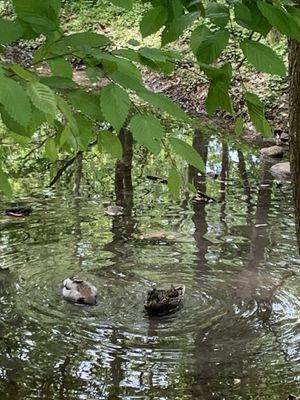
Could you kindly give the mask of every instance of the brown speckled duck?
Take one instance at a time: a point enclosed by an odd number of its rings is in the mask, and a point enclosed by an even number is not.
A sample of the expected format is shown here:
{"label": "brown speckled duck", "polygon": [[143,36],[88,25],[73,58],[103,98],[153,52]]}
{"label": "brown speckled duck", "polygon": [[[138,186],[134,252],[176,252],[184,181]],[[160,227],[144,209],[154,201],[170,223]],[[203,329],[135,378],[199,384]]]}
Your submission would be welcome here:
{"label": "brown speckled duck", "polygon": [[144,305],[146,311],[150,314],[158,314],[163,313],[170,312],[176,309],[181,303],[183,299],[185,292],[185,286],[183,285],[175,287],[172,284],[170,289],[159,289],[155,288],[148,290],[146,299]]}

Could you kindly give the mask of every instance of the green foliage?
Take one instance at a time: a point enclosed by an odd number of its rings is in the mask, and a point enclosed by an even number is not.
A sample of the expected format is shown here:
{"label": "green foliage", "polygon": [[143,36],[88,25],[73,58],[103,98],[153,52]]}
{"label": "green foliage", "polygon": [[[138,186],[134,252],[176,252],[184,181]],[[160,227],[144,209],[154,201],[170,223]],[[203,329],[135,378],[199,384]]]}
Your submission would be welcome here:
{"label": "green foliage", "polygon": [[58,159],[58,155],[56,147],[55,140],[52,138],[48,138],[45,144],[45,154],[47,158],[49,158],[50,161],[54,162]]}
{"label": "green foliage", "polygon": [[160,28],[162,28],[167,21],[168,17],[168,13],[167,9],[163,6],[158,6],[151,9],[147,12],[145,14],[140,24],[140,30],[143,37],[146,37],[157,32]]}
{"label": "green foliage", "polygon": [[203,161],[201,157],[195,149],[187,143],[177,138],[171,138],[170,141],[172,147],[175,153],[179,155],[180,156],[191,165],[198,169],[200,171],[204,172],[205,170],[205,166]]}
{"label": "green foliage", "polygon": [[198,61],[206,64],[210,64],[217,60],[221,53],[227,45],[229,40],[229,32],[225,29],[214,32],[210,31],[206,26],[202,25],[194,30],[191,36],[191,47]]}
{"label": "green foliage", "polygon": [[218,3],[211,1],[213,2],[209,2],[205,10],[205,16],[210,19],[213,23],[222,28],[224,28],[228,23],[230,15],[229,16],[229,11],[228,7],[223,4]]}
{"label": "green foliage", "polygon": [[12,189],[7,177],[5,173],[0,169],[0,193],[1,193],[8,197],[12,197]]}
{"label": "green foliage", "polygon": [[180,174],[176,168],[174,167],[173,166],[169,173],[168,178],[168,186],[170,191],[175,198],[178,198],[180,193],[180,191],[182,184],[182,179]]}
{"label": "green foliage", "polygon": [[282,59],[269,47],[257,42],[247,39],[241,43],[241,47],[243,52],[249,63],[253,65],[258,71],[264,72],[281,76],[286,76],[286,68],[284,63]]}
{"label": "green foliage", "polygon": [[130,122],[130,126],[133,136],[138,143],[144,146],[154,154],[158,154],[161,149],[161,140],[164,136],[164,132],[163,128],[161,124],[157,118],[151,115],[145,114],[138,114],[133,117]]}
{"label": "green foliage", "polygon": [[[0,18],[0,42],[3,46],[4,55],[0,63],[0,110],[2,121],[8,129],[8,134],[17,143],[28,146],[30,139],[39,136],[34,134],[40,128],[46,127],[48,137],[42,150],[49,160],[53,163],[65,153],[73,153],[79,150],[88,151],[97,141],[99,149],[121,160],[123,147],[115,133],[129,126],[137,143],[145,147],[154,154],[158,154],[163,144],[169,157],[169,143],[173,152],[201,171],[205,169],[201,157],[190,145],[170,134],[164,137],[166,129],[158,114],[165,113],[189,125],[190,119],[183,109],[163,94],[151,91],[144,84],[141,73],[142,68],[171,73],[176,67],[179,56],[170,50],[173,42],[182,37],[190,44],[191,55],[200,73],[204,74],[210,85],[205,104],[209,115],[221,108],[234,115],[230,93],[232,80],[242,73],[239,69],[243,62],[236,60],[227,63],[228,44],[234,42],[237,49],[236,56],[241,58],[241,49],[248,63],[258,71],[285,77],[286,67],[283,61],[270,46],[268,35],[273,27],[287,37],[300,40],[300,10],[291,2],[286,2],[255,0],[251,1],[239,0],[225,2],[220,0],[206,2],[182,0],[167,1],[113,0],[113,5],[98,3],[98,11],[110,6],[117,15],[127,16],[128,10],[133,9],[128,25],[132,24],[136,6],[143,12],[139,25],[142,38],[156,34],[151,43],[158,37],[161,41],[162,46],[168,45],[167,50],[139,43],[137,39],[127,40],[129,46],[122,48],[107,36],[93,31],[74,32],[68,35],[62,33],[59,17],[61,9],[60,0],[37,1],[33,0],[13,0],[15,14],[11,20]],[[32,65],[28,68],[18,64],[11,64],[5,57],[5,44],[33,38],[42,39],[41,44],[34,54]],[[242,83],[241,91],[254,127],[265,135],[271,134],[272,129],[265,117],[263,104],[257,94],[249,93],[246,81]],[[84,62],[88,78],[96,87],[94,91],[80,87],[73,79],[73,68],[71,62],[75,59]],[[169,173],[169,189],[175,195],[179,195],[181,179],[174,167]],[[2,171],[0,176],[1,192],[10,195],[9,184]],[[139,99],[154,107],[156,116],[140,110]],[[235,120],[235,133],[241,134],[245,120],[238,116]],[[44,75],[38,67],[47,64],[51,67],[51,75]],[[234,105],[239,115],[243,111],[240,101]],[[237,23],[240,29],[238,33],[233,28]],[[132,117],[130,112],[137,109],[138,113]],[[107,130],[108,125],[115,131]],[[115,5],[125,10],[116,9]]]}
{"label": "green foliage", "polygon": [[259,132],[260,132],[264,135],[267,136],[271,134],[272,130],[269,124],[264,115],[264,106],[257,95],[256,95],[252,93],[249,92],[245,93],[245,100],[247,105],[250,118],[253,124]]}
{"label": "green foliage", "polygon": [[132,7],[132,0],[112,0],[112,3],[116,5],[125,9],[130,10]]}
{"label": "green foliage", "polygon": [[7,77],[0,73],[0,103],[2,104],[9,116],[22,126],[25,127],[28,125],[31,115],[31,107],[29,99],[24,89],[19,83],[14,80]]}
{"label": "green foliage", "polygon": [[101,106],[102,112],[107,121],[114,127],[116,131],[120,130],[124,124],[129,112],[130,106],[130,100],[128,95],[126,91],[119,86],[114,84],[111,84],[104,87],[101,92]]}
{"label": "green foliage", "polygon": [[53,75],[65,78],[72,79],[73,75],[71,64],[65,59],[63,57],[59,57],[48,61],[49,64]]}
{"label": "green foliage", "polygon": [[118,137],[113,133],[107,130],[104,130],[99,132],[98,139],[98,148],[100,152],[104,151],[108,153],[114,157],[120,160],[122,159],[122,154],[123,152],[121,143]]}
{"label": "green foliage", "polygon": [[2,18],[0,18],[0,44],[4,45],[7,44],[14,42],[20,38],[23,34],[25,29],[23,25],[18,20],[12,21],[6,20]]}
{"label": "green foliage", "polygon": [[244,127],[244,121],[242,117],[243,116],[240,116],[235,119],[235,124],[234,128],[235,132],[237,135],[241,135],[243,131]]}
{"label": "green foliage", "polygon": [[55,96],[54,92],[47,86],[39,82],[32,82],[28,87],[27,92],[32,102],[35,106],[37,108],[46,114],[56,117],[57,111]]}

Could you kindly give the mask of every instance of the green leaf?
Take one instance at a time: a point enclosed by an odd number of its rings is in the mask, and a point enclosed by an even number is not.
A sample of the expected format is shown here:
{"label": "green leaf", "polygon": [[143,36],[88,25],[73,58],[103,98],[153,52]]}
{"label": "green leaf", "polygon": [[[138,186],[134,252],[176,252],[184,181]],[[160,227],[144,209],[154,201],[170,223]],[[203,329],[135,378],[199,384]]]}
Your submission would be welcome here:
{"label": "green leaf", "polygon": [[48,62],[50,66],[53,76],[58,76],[70,79],[72,80],[73,74],[72,68],[70,63],[65,59],[63,57],[59,57],[53,59],[49,61]]}
{"label": "green leaf", "polygon": [[162,46],[174,41],[179,38],[179,37],[187,27],[193,23],[200,15],[200,12],[196,11],[197,12],[188,13],[180,16],[174,19],[171,23],[166,26],[162,34],[161,41],[162,39]]}
{"label": "green leaf", "polygon": [[4,45],[10,43],[17,41],[23,35],[24,31],[25,30],[23,25],[21,24],[19,20],[15,20],[13,21],[7,20],[0,18],[0,44]]}
{"label": "green leaf", "polygon": [[59,90],[70,89],[76,89],[78,86],[74,81],[68,78],[63,77],[59,76],[43,76],[45,77],[40,77],[40,83],[42,83],[47,86],[51,88]]}
{"label": "green leaf", "polygon": [[249,63],[255,67],[259,71],[276,75],[282,76],[286,76],[286,68],[284,63],[282,59],[269,47],[257,42],[251,40],[245,39],[240,45],[243,52]]}
{"label": "green leaf", "polygon": [[138,96],[151,104],[162,111],[167,113],[173,116],[178,119],[188,122],[190,122],[190,120],[186,113],[176,104],[171,100],[163,94],[157,93],[152,92],[145,89],[137,92]]}
{"label": "green leaf", "polygon": [[162,6],[158,6],[153,8],[146,12],[140,24],[140,30],[143,38],[144,38],[152,34],[157,32],[162,26],[164,26],[167,21],[168,17],[168,12],[166,8]]}
{"label": "green leaf", "polygon": [[56,101],[58,106],[60,110],[63,114],[66,120],[68,121],[73,134],[76,136],[80,135],[79,134],[79,131],[76,120],[74,117],[73,113],[68,103],[61,97],[57,95],[56,97]]}
{"label": "green leaf", "polygon": [[26,136],[20,135],[14,132],[9,132],[9,136],[17,143],[21,146],[25,148],[30,146],[31,138]]}
{"label": "green leaf", "polygon": [[199,171],[204,172],[205,172],[205,166],[203,161],[200,155],[199,154],[192,146],[185,142],[177,138],[170,138],[169,140],[174,152],[180,156],[191,165],[198,169]]}
{"label": "green leaf", "polygon": [[207,64],[210,64],[217,60],[222,52],[226,47],[228,43],[230,34],[226,29],[213,32],[203,25],[198,27],[192,32],[190,45],[198,61],[199,62]]}
{"label": "green leaf", "polygon": [[98,148],[100,152],[103,150],[108,153],[112,155],[114,157],[120,160],[122,159],[123,153],[122,145],[118,137],[112,132],[106,130],[99,132],[98,141]]}
{"label": "green leaf", "polygon": [[170,191],[175,198],[178,198],[180,194],[180,190],[182,185],[182,180],[181,176],[175,167],[172,167],[168,177],[168,187]]}
{"label": "green leaf", "polygon": [[149,59],[153,61],[157,61],[164,62],[166,61],[166,57],[164,53],[159,49],[146,47],[141,47],[138,51],[138,52],[141,56]]}
{"label": "green leaf", "polygon": [[267,20],[262,14],[257,6],[256,2],[249,2],[246,4],[241,2],[237,2],[234,6],[235,18],[236,22],[241,26],[251,31],[257,32],[262,34],[262,35],[266,36],[272,27]]}
{"label": "green leaf", "polygon": [[34,74],[26,69],[22,67],[18,64],[13,64],[10,68],[14,73],[23,79],[29,82],[33,82],[38,80],[38,77]]}
{"label": "green leaf", "polygon": [[102,112],[104,116],[107,120],[114,127],[116,131],[119,131],[122,127],[128,115],[130,107],[130,100],[127,92],[117,85],[111,84],[104,87],[101,91],[101,106]]}
{"label": "green leaf", "polygon": [[206,8],[205,13],[205,17],[210,19],[214,24],[222,28],[224,28],[227,24],[229,20],[229,9],[225,5],[217,3],[218,2],[209,2]]}
{"label": "green leaf", "polygon": [[244,127],[244,121],[242,116],[240,116],[235,119],[234,130],[237,135],[241,135],[243,131]]}
{"label": "green leaf", "polygon": [[59,144],[61,147],[69,140],[72,135],[72,132],[69,125],[67,124],[63,129],[60,134],[59,139]]}
{"label": "green leaf", "polygon": [[75,48],[90,47],[101,47],[106,46],[110,44],[110,39],[104,35],[98,34],[94,32],[78,32],[80,33],[75,33],[65,37],[60,41],[67,45]]}
{"label": "green leaf", "polygon": [[52,138],[48,138],[45,144],[45,154],[48,159],[52,162],[54,162],[58,159],[58,155],[55,143],[55,140]]}
{"label": "green leaf", "polygon": [[249,114],[251,121],[257,130],[262,133],[262,134],[267,136],[271,134],[272,132],[271,126],[269,124],[265,117],[264,112],[264,106],[257,95],[249,92],[247,92],[244,97],[245,97],[246,102],[248,109]]}
{"label": "green leaf", "polygon": [[130,122],[130,127],[132,132],[135,139],[139,144],[144,146],[152,152],[152,153],[157,154],[161,151],[161,139],[164,135],[164,130],[158,119],[151,115],[145,114],[138,114],[133,117]]}
{"label": "green leaf", "polygon": [[289,37],[300,41],[300,27],[295,19],[290,15],[283,9],[274,5],[258,0],[257,3],[259,9],[264,16],[269,22],[273,26],[277,28],[281,33]]}
{"label": "green leaf", "polygon": [[103,74],[102,70],[98,67],[87,67],[86,70],[86,74],[89,80],[93,83],[97,82],[99,79]]}
{"label": "green leaf", "polygon": [[20,19],[30,24],[30,26],[35,32],[47,34],[58,29],[58,16],[60,8],[60,0],[35,1],[37,0],[13,0],[13,3],[16,13]]}
{"label": "green leaf", "polygon": [[1,192],[7,197],[11,198],[12,196],[12,189],[10,184],[5,173],[0,169],[0,192]]}
{"label": "green leaf", "polygon": [[84,114],[90,118],[99,121],[103,121],[104,118],[101,111],[100,104],[100,96],[92,92],[87,92],[83,90],[79,89],[67,94],[68,98],[73,106],[79,110]]}
{"label": "green leaf", "polygon": [[12,118],[17,122],[25,128],[27,126],[31,116],[31,107],[29,99],[26,93],[21,85],[17,82],[12,79],[8,78],[3,75],[0,75],[0,103],[2,104],[9,115]]}
{"label": "green leaf", "polygon": [[53,91],[47,86],[39,82],[34,82],[29,85],[27,92],[32,102],[35,106],[37,108],[43,112],[52,116],[56,117],[57,112],[55,95]]}
{"label": "green leaf", "polygon": [[130,10],[132,9],[132,0],[111,0],[114,5],[115,3],[115,5],[125,9]]}
{"label": "green leaf", "polygon": [[78,133],[77,140],[79,148],[84,151],[87,150],[88,147],[91,141],[92,135],[92,126],[91,122],[81,115],[78,115],[75,117],[78,128]]}
{"label": "green leaf", "polygon": [[219,108],[223,109],[230,113],[233,113],[233,109],[231,100],[228,91],[228,86],[225,82],[219,81],[212,81],[210,85],[207,97],[205,104],[207,112],[211,115]]}

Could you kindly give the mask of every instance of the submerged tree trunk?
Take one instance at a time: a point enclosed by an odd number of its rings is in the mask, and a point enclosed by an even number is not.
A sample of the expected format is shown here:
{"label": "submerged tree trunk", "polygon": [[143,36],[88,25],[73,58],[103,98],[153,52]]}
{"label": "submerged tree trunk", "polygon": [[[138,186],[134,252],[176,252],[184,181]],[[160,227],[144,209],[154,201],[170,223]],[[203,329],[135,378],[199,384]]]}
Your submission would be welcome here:
{"label": "submerged tree trunk", "polygon": [[[289,74],[290,78],[289,101],[289,118],[290,140],[290,158],[292,175],[293,193],[295,211],[296,225],[296,229],[299,252],[300,250],[300,43],[295,40],[290,40],[289,45]],[[300,7],[300,0],[296,0],[296,4]]]}

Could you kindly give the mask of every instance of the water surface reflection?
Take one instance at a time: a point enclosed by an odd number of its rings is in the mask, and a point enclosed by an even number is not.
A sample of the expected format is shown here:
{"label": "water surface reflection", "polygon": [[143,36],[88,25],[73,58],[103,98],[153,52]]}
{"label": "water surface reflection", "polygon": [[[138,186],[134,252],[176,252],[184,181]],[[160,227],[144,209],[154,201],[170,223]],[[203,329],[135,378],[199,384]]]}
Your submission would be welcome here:
{"label": "water surface reflection", "polygon": [[[202,192],[218,200],[213,203],[191,201],[187,195],[180,204],[170,200],[165,185],[141,181],[132,154],[132,138],[121,131],[120,137],[124,151],[124,158],[115,168],[115,202],[124,207],[124,216],[109,218],[102,211],[111,198],[72,198],[58,194],[47,198],[35,199],[35,212],[27,219],[13,220],[3,216],[0,221],[0,312],[1,346],[0,367],[0,399],[217,399],[285,399],[289,393],[299,391],[299,289],[297,284],[299,263],[294,230],[290,187],[278,187],[269,173],[269,166],[259,161],[248,148],[236,150],[231,144],[209,139],[196,129],[192,144],[202,156],[210,174],[200,176],[192,166],[188,170],[188,179]],[[184,306],[176,313],[158,318],[148,318],[143,311],[143,298],[146,287],[155,284],[184,283],[188,289]],[[99,288],[100,300],[96,307],[83,307],[67,303],[61,298],[60,285],[64,277],[75,274],[92,281]],[[139,240],[140,233],[162,229],[176,235],[175,243],[150,244]]]}

